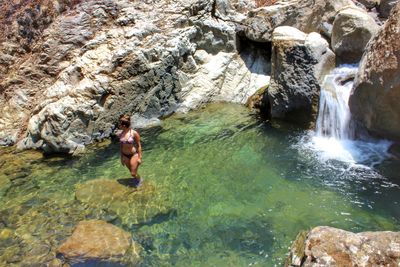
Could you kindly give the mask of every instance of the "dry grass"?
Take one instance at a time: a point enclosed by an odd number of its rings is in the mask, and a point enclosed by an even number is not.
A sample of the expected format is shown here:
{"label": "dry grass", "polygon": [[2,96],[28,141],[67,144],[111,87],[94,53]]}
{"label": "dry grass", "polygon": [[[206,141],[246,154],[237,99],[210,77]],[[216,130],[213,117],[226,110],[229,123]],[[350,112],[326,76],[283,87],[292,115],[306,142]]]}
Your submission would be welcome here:
{"label": "dry grass", "polygon": [[276,0],[255,0],[257,8],[258,7],[269,6],[273,5],[278,1]]}

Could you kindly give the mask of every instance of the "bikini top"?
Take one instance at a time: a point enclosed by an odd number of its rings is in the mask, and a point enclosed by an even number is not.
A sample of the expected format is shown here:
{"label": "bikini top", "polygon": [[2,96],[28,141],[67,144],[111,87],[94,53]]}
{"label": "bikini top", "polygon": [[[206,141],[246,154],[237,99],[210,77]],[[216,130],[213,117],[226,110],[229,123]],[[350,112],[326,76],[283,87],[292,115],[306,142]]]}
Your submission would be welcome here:
{"label": "bikini top", "polygon": [[120,139],[120,143],[123,144],[135,144],[135,140],[133,135],[132,133],[132,129],[129,129],[129,133],[128,131],[129,135],[127,139],[125,139],[122,135],[122,134],[121,132]]}

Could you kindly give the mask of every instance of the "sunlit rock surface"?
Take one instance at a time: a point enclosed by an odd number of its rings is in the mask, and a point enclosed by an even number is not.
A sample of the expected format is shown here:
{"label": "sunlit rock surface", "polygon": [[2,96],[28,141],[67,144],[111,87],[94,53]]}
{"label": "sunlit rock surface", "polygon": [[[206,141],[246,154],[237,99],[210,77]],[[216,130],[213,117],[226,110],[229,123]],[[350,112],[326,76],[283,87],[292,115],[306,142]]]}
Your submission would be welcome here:
{"label": "sunlit rock surface", "polygon": [[[101,220],[91,220],[87,221],[82,221],[77,225],[72,234],[57,250],[58,257],[70,264],[94,262],[106,262],[110,264],[114,263],[129,263],[129,266],[136,266],[140,261],[140,256],[139,254],[141,250],[140,245],[136,244],[132,239],[131,234],[113,225]],[[129,257],[129,261],[125,259]]]}
{"label": "sunlit rock surface", "polygon": [[250,12],[247,19],[245,21],[245,33],[248,38],[255,41],[264,42],[268,42],[272,41],[272,34],[275,28],[279,26],[291,26],[307,33],[314,32],[323,33],[328,36],[330,36],[331,29],[334,18],[337,12],[342,8],[346,6],[354,6],[353,1],[349,0],[280,0],[274,5],[261,7]]}
{"label": "sunlit rock surface", "polygon": [[[3,41],[2,58],[16,56],[15,62],[2,70],[0,143],[4,145],[13,144],[25,136],[19,143],[19,148],[38,148],[50,153],[55,152],[71,153],[94,141],[110,136],[121,113],[133,113],[149,118],[168,115],[180,108],[185,111],[211,101],[228,101],[244,103],[247,97],[268,82],[269,63],[257,62],[257,55],[240,54],[237,50],[236,22],[243,20],[248,9],[254,7],[254,1],[239,1],[219,2],[215,8],[210,1],[147,1],[135,2],[127,1],[98,0],[77,2],[54,15],[48,23],[25,44],[26,50],[20,48],[20,42]],[[205,51],[206,58],[195,57],[196,51]],[[15,30],[8,33],[18,37],[19,31]],[[36,6],[44,10],[46,3]],[[55,10],[62,7],[55,7],[48,3]],[[240,75],[234,75],[236,70]]]}
{"label": "sunlit rock surface", "polygon": [[309,123],[316,120],[320,88],[324,74],[335,67],[335,56],[329,48],[327,41],[322,38],[320,34],[316,33],[306,34],[292,27],[286,26],[275,28],[273,35],[272,72],[272,80],[267,92],[270,110],[270,116],[273,118],[278,118],[300,122]]}
{"label": "sunlit rock surface", "polygon": [[365,50],[365,48],[369,40],[376,34],[379,29],[379,27],[373,18],[365,11],[359,8],[353,7],[346,7],[338,12],[336,16],[333,24],[331,45],[340,63],[355,63],[359,62]]}
{"label": "sunlit rock surface", "polygon": [[295,241],[296,247],[292,247],[292,252],[299,248],[304,252],[290,253],[291,257],[288,262],[287,266],[300,266],[305,267],[328,266],[398,266],[400,263],[400,232],[370,232],[354,233],[335,228],[325,226],[321,226],[313,229],[308,233],[304,241],[304,236],[298,235],[300,242]]}
{"label": "sunlit rock surface", "polygon": [[367,128],[371,132],[379,136],[400,141],[400,41],[400,3],[398,3],[385,25],[371,41],[368,46],[367,50],[362,59],[349,102],[350,109],[354,118]]}

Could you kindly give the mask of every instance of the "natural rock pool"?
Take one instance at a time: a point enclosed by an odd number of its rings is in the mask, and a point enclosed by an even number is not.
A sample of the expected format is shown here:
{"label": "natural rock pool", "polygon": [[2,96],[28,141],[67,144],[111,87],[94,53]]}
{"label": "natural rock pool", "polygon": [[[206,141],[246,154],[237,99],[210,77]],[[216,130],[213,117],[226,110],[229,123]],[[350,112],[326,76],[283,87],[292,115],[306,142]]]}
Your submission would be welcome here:
{"label": "natural rock pool", "polygon": [[[118,143],[108,142],[90,147],[86,154],[78,158],[44,157],[38,152],[14,152],[13,148],[2,148],[0,159],[0,265],[17,266],[51,262],[55,257],[56,248],[69,236],[79,221],[86,219],[102,219],[131,232],[133,238],[144,247],[143,266],[282,266],[289,247],[299,231],[319,225],[326,225],[353,231],[400,230],[400,193],[398,171],[399,162],[389,158],[378,164],[373,154],[360,162],[350,163],[324,158],[307,144],[310,134],[291,125],[263,123],[243,106],[232,104],[212,104],[203,109],[185,114],[178,114],[164,120],[160,127],[142,131],[143,163],[139,172],[146,181],[137,200],[128,199],[125,205],[122,198],[102,199],[100,191],[81,192],[76,200],[75,192],[82,189],[87,181],[97,179],[115,180],[128,177],[128,171],[120,165]],[[375,162],[375,170],[367,166]]]}

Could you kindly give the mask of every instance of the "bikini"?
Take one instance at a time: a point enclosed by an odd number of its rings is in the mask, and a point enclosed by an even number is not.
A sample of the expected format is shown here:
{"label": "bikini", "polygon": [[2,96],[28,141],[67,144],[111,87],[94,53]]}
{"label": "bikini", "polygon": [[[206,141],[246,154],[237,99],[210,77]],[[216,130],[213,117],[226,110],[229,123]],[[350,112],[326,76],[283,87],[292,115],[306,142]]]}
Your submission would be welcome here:
{"label": "bikini", "polygon": [[[122,137],[122,133],[121,132],[120,139],[120,143],[123,144],[131,144],[135,146],[136,142],[132,134],[131,135],[131,130],[133,129],[129,129],[129,135],[127,139],[125,139]],[[133,157],[136,153],[137,154],[139,153],[136,151],[132,154],[128,155],[122,152],[123,155],[129,159]]]}

